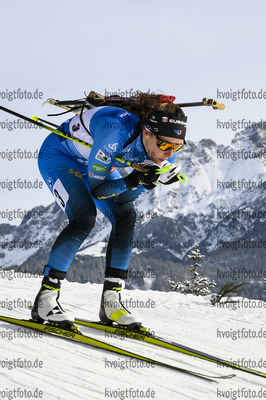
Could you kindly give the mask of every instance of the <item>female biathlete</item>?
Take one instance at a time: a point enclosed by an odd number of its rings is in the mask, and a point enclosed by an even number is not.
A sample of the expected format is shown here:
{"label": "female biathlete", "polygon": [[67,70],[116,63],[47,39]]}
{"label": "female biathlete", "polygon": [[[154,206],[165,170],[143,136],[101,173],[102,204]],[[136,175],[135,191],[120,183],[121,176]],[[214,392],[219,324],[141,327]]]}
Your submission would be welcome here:
{"label": "female biathlete", "polygon": [[[59,302],[59,298],[61,282],[66,276],[67,271],[78,250],[94,226],[97,208],[108,218],[112,226],[106,256],[105,278],[100,307],[100,320],[107,323],[114,322],[134,329],[142,323],[140,318],[126,310],[121,301],[121,291],[124,286],[124,281],[127,277],[127,270],[132,248],[135,220],[133,202],[136,198],[152,189],[158,184],[170,184],[177,181],[179,169],[158,176],[158,168],[172,164],[177,156],[177,151],[185,144],[186,124],[187,118],[177,104],[173,104],[174,96],[152,95],[138,92],[137,100],[139,111],[136,116],[136,103],[134,103],[134,113],[117,107],[107,106],[96,107],[66,121],[58,129],[93,145],[89,148],[52,133],[46,139],[40,149],[38,163],[43,178],[58,204],[68,217],[70,223],[60,234],[53,245],[47,264],[44,269],[44,277],[32,310],[32,318],[42,322],[46,321],[63,326],[72,326],[75,318],[64,310]],[[128,166],[115,158],[120,158],[149,167],[149,172],[132,171],[127,177],[121,177],[116,168],[123,168]]]}

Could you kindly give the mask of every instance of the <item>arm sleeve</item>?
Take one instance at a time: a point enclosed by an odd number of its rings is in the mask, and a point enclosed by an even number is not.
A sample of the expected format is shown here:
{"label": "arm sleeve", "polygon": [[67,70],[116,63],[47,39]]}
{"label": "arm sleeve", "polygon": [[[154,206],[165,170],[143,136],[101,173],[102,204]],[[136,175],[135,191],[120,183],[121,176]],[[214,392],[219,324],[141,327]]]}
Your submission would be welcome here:
{"label": "arm sleeve", "polygon": [[128,190],[124,192],[116,197],[116,201],[121,204],[136,200],[136,199],[142,195],[143,195],[149,191],[150,190],[145,189],[143,185],[141,185],[138,189],[134,190]]}
{"label": "arm sleeve", "polygon": [[[95,118],[93,122],[94,128],[94,141],[89,158],[88,167],[88,179],[91,192],[92,195],[95,199],[100,200],[120,195],[118,198],[122,203],[134,200],[148,191],[142,184],[137,190],[128,190],[125,183],[124,178],[122,178],[111,180],[109,177],[115,158],[123,148],[124,144],[128,139],[119,128],[114,128],[118,124],[116,119],[108,116]],[[172,163],[176,158],[178,154],[174,154],[172,158],[167,160]]]}
{"label": "arm sleeve", "polygon": [[94,140],[89,159],[88,166],[88,179],[91,192],[94,198],[100,200],[118,195],[128,190],[123,178],[113,180],[109,180],[109,176],[113,165],[114,159],[119,151],[123,147],[125,140],[119,129],[112,128],[106,122],[113,122],[111,126],[115,126],[116,119],[109,117],[99,118],[96,122],[96,126],[94,134]]}

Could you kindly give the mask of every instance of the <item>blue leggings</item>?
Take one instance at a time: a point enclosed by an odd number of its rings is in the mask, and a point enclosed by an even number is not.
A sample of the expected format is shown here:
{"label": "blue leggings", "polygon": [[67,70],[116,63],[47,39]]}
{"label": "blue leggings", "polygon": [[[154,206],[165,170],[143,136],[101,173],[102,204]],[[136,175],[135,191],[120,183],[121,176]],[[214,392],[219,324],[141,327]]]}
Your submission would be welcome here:
{"label": "blue leggings", "polygon": [[[126,278],[128,265],[132,250],[135,221],[136,220],[133,203],[131,201],[123,204],[116,202],[114,198],[109,198],[101,201],[93,198],[90,192],[87,176],[86,165],[84,166],[72,156],[62,144],[62,139],[54,134],[52,134],[47,137],[42,146],[39,153],[38,163],[41,174],[48,187],[59,205],[67,215],[69,220],[69,224],[60,234],[53,245],[47,265],[45,269],[45,276],[48,276],[51,269],[54,270],[52,275],[56,276],[56,271],[60,271],[66,273],[80,246],[88,236],[94,226],[96,217],[96,207],[108,218],[112,225],[112,227],[107,249],[105,276],[111,276],[115,277]],[[115,179],[121,177],[116,169],[110,176],[109,179]]]}

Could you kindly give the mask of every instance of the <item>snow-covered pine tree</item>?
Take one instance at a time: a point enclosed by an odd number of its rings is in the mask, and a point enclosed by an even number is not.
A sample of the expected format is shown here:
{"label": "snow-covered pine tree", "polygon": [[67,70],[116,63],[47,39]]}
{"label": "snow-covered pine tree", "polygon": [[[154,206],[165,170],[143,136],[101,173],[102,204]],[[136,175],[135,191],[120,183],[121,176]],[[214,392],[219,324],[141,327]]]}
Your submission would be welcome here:
{"label": "snow-covered pine tree", "polygon": [[208,277],[201,278],[196,270],[202,265],[197,262],[205,258],[205,256],[200,254],[199,245],[195,245],[195,249],[191,251],[191,255],[186,256],[189,259],[193,259],[195,264],[190,265],[189,269],[191,274],[191,280],[185,280],[183,283],[179,282],[175,283],[171,278],[167,278],[167,282],[171,285],[171,291],[176,291],[185,294],[192,294],[198,296],[205,296],[211,293],[210,289],[217,285],[214,281],[210,281]]}

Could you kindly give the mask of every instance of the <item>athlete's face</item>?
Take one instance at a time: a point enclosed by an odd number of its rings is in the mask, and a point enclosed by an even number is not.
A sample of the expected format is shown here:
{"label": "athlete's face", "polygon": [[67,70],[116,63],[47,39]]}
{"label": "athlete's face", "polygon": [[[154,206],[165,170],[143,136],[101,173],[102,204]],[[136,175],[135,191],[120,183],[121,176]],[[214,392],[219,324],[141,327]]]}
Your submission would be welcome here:
{"label": "athlete's face", "polygon": [[[164,161],[171,158],[175,152],[174,149],[162,150],[157,146],[157,141],[158,141],[157,137],[153,134],[148,133],[144,130],[142,133],[143,143],[145,150],[149,156],[156,164],[160,164]],[[160,140],[172,143],[172,144],[181,145],[184,143],[184,139],[179,139],[171,138],[159,135]]]}

